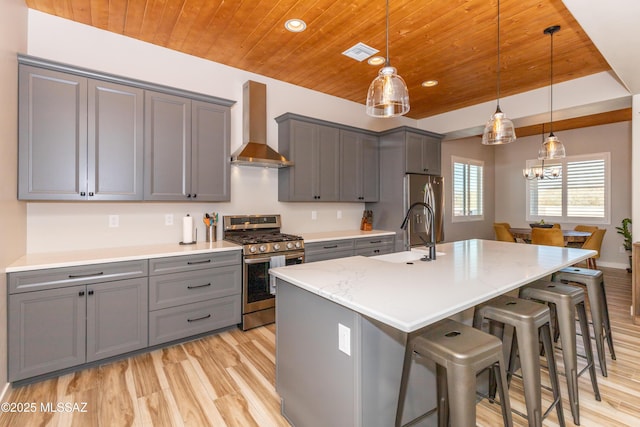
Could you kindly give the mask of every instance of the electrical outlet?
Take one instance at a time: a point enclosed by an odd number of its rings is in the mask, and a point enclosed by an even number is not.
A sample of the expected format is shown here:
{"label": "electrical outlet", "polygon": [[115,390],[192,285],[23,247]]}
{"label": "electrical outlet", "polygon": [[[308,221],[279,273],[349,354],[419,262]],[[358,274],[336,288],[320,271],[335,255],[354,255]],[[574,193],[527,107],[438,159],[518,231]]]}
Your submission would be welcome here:
{"label": "electrical outlet", "polygon": [[350,329],[344,325],[339,323],[338,326],[338,338],[339,340],[338,345],[338,349],[349,356],[351,355],[351,346],[350,333]]}
{"label": "electrical outlet", "polygon": [[317,220],[317,211],[312,211],[311,214],[311,219],[313,220]]}
{"label": "electrical outlet", "polygon": [[109,215],[109,227],[111,228],[115,228],[119,227],[119,215]]}
{"label": "electrical outlet", "polygon": [[339,210],[337,212],[337,219],[342,219],[342,212],[343,211]]}
{"label": "electrical outlet", "polygon": [[173,225],[174,221],[174,217],[173,214],[165,214],[165,226],[169,226]]}

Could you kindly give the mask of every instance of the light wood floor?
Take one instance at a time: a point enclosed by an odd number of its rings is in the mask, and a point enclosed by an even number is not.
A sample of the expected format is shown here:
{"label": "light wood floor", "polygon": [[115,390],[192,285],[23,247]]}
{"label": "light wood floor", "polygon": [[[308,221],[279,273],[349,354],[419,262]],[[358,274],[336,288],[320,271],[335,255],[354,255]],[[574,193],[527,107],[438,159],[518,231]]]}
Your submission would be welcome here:
{"label": "light wood floor", "polygon": [[[244,332],[235,329],[213,336],[164,349],[11,390],[3,401],[17,405],[35,403],[36,413],[0,413],[0,426],[221,426],[289,426],[280,415],[280,403],[274,388],[275,378],[275,325]],[[629,312],[631,297],[631,275],[622,270],[604,269],[617,358],[614,362],[607,356],[609,376],[605,378],[598,374],[602,402],[595,401],[587,375],[579,378],[580,394],[581,426],[640,426],[640,327],[632,324]],[[478,425],[491,427],[502,424],[498,406],[482,401],[478,407]],[[78,404],[70,409],[82,410],[81,405],[86,402],[86,412],[42,412],[41,404],[50,403]],[[518,381],[514,380],[510,393],[513,407],[524,410],[522,392]],[[567,426],[573,426],[564,385],[562,391]],[[553,412],[543,425],[556,427],[557,421]],[[515,426],[526,426],[526,421],[514,415]]]}

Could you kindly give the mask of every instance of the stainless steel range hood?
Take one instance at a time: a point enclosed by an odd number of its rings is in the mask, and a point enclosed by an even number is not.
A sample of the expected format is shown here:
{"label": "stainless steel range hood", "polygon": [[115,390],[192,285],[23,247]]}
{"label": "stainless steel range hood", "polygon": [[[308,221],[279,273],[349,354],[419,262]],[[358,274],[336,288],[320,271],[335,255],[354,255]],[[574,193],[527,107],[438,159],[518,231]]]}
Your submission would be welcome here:
{"label": "stainless steel range hood", "polygon": [[279,168],[292,166],[293,162],[290,161],[266,144],[266,130],[267,126],[266,109],[266,85],[253,81],[247,81],[243,86],[243,145],[231,155],[231,164],[251,166]]}

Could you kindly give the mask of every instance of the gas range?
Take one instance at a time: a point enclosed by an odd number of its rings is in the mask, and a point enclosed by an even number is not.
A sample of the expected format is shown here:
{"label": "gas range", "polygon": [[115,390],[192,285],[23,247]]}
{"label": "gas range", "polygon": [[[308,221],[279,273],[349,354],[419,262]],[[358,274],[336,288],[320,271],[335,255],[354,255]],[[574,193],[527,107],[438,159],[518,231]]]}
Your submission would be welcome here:
{"label": "gas range", "polygon": [[299,264],[304,262],[304,243],[302,237],[294,235],[280,233],[281,221],[280,215],[245,215],[241,216],[223,216],[223,239],[243,246],[242,269],[242,322],[240,326],[245,330],[275,322],[275,283],[275,279],[269,275],[269,268]]}
{"label": "gas range", "polygon": [[243,246],[243,255],[277,254],[304,250],[304,243],[302,237],[295,235],[280,233],[281,221],[280,215],[260,215],[226,216],[223,219],[223,239]]}

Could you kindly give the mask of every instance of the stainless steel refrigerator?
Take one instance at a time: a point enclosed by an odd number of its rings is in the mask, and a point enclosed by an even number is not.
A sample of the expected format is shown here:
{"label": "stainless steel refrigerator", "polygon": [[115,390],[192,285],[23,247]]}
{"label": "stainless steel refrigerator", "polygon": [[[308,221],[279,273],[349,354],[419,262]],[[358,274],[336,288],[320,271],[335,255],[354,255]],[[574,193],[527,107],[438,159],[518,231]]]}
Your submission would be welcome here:
{"label": "stainless steel refrigerator", "polygon": [[[443,178],[439,176],[415,174],[406,174],[404,178],[404,211],[405,213],[414,202],[424,202],[433,208],[434,214],[434,222],[435,242],[442,242],[444,239],[444,187]],[[411,212],[406,233],[404,237],[404,248],[405,250],[415,246],[424,246],[425,243],[431,241],[431,237],[429,233],[430,227],[430,218],[426,208],[417,205]]]}

